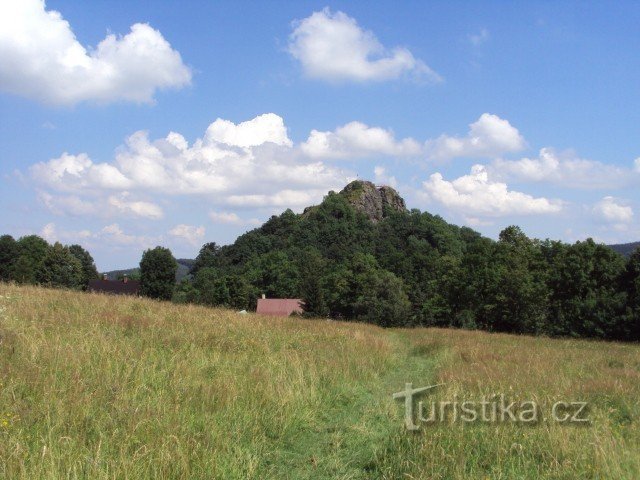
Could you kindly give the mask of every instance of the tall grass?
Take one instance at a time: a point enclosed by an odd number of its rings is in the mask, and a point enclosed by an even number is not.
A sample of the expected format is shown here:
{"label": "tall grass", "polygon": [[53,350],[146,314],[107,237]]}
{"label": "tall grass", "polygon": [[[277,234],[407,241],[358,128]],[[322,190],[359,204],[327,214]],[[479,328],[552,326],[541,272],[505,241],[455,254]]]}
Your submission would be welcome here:
{"label": "tall grass", "polygon": [[[388,330],[361,324],[240,315],[231,311],[162,303],[145,299],[116,297],[0,284],[0,477],[9,479],[270,478],[532,478],[640,478],[640,431],[638,421],[640,390],[640,348],[634,345],[541,339],[438,329]],[[534,398],[545,405],[559,399],[589,401],[590,426],[447,424],[425,426],[417,435],[403,429],[403,407],[390,396],[407,382],[416,384],[445,383],[430,398],[474,397],[502,391],[515,398]]]}

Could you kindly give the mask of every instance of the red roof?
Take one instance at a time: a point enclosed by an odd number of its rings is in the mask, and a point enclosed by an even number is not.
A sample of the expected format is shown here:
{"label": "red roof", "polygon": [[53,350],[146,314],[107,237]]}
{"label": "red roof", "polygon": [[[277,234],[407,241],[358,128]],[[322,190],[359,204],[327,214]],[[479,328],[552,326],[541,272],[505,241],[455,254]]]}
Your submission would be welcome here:
{"label": "red roof", "polygon": [[304,311],[302,307],[303,301],[300,299],[264,299],[262,298],[258,300],[256,313],[264,315],[287,316],[291,315],[293,313],[303,313]]}

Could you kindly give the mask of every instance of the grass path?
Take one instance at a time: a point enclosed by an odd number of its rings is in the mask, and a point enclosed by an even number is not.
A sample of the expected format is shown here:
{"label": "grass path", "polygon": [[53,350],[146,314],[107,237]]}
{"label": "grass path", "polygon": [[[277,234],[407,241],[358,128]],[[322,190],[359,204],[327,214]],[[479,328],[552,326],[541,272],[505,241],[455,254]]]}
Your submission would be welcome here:
{"label": "grass path", "polygon": [[440,354],[440,348],[417,348],[413,346],[406,331],[385,331],[392,346],[392,358],[391,368],[373,382],[366,384],[347,386],[342,394],[321,406],[320,416],[315,418],[280,450],[272,454],[271,466],[265,473],[274,478],[307,479],[348,479],[401,478],[400,472],[383,468],[381,464],[390,462],[382,456],[398,454],[395,447],[407,437],[403,421],[403,408],[399,401],[392,400],[392,393],[401,390],[408,381],[417,386],[427,385],[433,381]]}
{"label": "grass path", "polygon": [[[562,340],[444,329],[385,330],[365,324],[239,315],[232,311],[130,298],[114,300],[107,296],[0,284],[0,479],[48,480],[181,479],[333,479],[544,480],[603,479],[640,479],[640,349],[639,345],[579,340]],[[404,405],[391,397],[410,381],[415,387],[444,383],[430,394],[428,400],[479,399],[502,391],[514,399],[533,399],[547,411],[558,400],[583,400],[589,403],[591,424],[581,428],[547,422],[536,425],[437,423],[411,435],[404,427]]]}

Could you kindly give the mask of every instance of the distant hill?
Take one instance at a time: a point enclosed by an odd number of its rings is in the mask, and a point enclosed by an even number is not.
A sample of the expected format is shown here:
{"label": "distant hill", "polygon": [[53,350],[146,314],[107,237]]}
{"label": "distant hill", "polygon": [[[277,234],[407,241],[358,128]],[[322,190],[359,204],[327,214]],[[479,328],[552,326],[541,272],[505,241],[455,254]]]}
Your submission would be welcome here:
{"label": "distant hill", "polygon": [[618,253],[628,258],[637,248],[640,248],[640,242],[631,242],[633,243],[619,244],[609,245],[609,247]]}
{"label": "distant hill", "polygon": [[[196,260],[190,259],[177,259],[178,267],[176,271],[176,282],[180,282],[184,278],[189,275],[189,273],[195,261]],[[126,274],[127,275],[132,278],[139,276],[139,267],[134,268],[108,271],[109,272],[102,272],[107,274],[108,279],[115,280]]]}

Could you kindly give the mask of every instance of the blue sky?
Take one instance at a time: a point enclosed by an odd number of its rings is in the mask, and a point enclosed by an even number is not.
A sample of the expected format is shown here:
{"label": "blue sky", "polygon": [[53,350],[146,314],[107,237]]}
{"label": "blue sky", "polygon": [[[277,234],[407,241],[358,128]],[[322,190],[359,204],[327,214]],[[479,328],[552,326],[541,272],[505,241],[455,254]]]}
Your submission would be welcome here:
{"label": "blue sky", "polygon": [[34,233],[65,243],[81,243],[91,251],[100,270],[137,265],[143,250],[158,244],[169,246],[177,257],[194,257],[204,241],[228,242],[288,207],[298,211],[354,178],[395,185],[411,207],[439,214],[452,223],[468,225],[493,238],[507,225],[518,224],[531,236],[575,241],[589,236],[608,243],[640,240],[640,54],[640,5],[636,2],[375,2],[207,2],[72,1],[0,0],[0,209],[0,232],[19,236]]}

